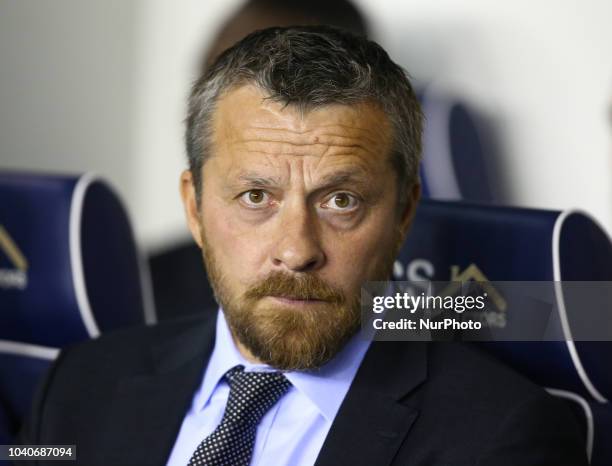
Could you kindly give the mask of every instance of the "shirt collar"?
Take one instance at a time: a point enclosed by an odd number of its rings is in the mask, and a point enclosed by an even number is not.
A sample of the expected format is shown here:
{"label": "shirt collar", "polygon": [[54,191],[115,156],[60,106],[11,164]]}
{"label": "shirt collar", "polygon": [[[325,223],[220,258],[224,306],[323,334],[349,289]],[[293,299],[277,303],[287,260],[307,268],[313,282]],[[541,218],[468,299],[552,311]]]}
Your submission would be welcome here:
{"label": "shirt collar", "polygon": [[[295,389],[302,393],[310,402],[314,404],[326,420],[330,422],[334,419],[359,367],[372,339],[372,334],[357,332],[334,358],[319,369],[311,371],[289,371],[284,373]],[[218,310],[215,344],[204,377],[202,385],[194,400],[194,406],[198,411],[203,409],[209,401],[215,389],[227,371],[238,364],[243,365],[247,371],[271,371],[276,370],[268,365],[260,364],[254,364],[246,360],[238,350],[235,345],[222,310]]]}

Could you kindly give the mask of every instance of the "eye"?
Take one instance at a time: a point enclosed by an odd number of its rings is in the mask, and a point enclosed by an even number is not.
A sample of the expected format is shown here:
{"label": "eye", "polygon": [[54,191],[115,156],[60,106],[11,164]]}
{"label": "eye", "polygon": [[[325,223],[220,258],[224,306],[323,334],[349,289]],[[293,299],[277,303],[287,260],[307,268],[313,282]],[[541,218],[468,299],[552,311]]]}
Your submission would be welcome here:
{"label": "eye", "polygon": [[260,207],[266,204],[269,200],[269,195],[264,190],[258,189],[254,189],[245,192],[240,195],[240,201],[248,207]]}
{"label": "eye", "polygon": [[354,195],[344,192],[338,192],[331,195],[325,203],[321,207],[332,209],[338,211],[346,212],[351,211],[358,207],[359,201]]}

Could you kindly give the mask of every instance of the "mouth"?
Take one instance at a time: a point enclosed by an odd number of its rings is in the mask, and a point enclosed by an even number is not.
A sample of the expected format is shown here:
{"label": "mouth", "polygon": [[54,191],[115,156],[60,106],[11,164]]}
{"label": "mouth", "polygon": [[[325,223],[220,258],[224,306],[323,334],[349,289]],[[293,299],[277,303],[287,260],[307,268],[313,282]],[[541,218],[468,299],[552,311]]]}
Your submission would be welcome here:
{"label": "mouth", "polygon": [[327,301],[322,299],[312,298],[307,298],[288,296],[267,296],[277,302],[285,305],[296,306],[309,306],[327,303]]}

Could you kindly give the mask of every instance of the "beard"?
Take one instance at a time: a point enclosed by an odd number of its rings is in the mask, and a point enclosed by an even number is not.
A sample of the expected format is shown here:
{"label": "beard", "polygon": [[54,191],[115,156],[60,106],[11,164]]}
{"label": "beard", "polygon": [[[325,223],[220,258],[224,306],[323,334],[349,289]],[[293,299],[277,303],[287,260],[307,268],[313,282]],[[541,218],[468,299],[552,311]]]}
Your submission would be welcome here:
{"label": "beard", "polygon": [[[275,271],[252,284],[240,296],[230,290],[226,278],[211,248],[202,234],[202,252],[207,273],[217,301],[221,306],[232,335],[258,360],[279,370],[309,370],[319,368],[335,356],[359,329],[361,320],[360,290],[347,294],[311,273],[293,273]],[[388,278],[398,247],[384,258],[370,280],[384,280]],[[310,301],[302,306],[286,306],[270,297],[290,298]]]}

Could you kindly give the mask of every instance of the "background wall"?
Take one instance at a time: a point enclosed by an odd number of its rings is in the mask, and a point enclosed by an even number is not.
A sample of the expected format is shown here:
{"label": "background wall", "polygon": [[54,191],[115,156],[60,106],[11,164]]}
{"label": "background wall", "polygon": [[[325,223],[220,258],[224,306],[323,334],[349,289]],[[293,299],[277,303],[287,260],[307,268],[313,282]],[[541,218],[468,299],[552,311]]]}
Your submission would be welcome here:
{"label": "background wall", "polygon": [[137,161],[131,154],[133,134],[138,125],[135,118],[133,62],[139,55],[136,45],[134,28],[139,14],[136,4],[118,0],[100,1],[62,0],[55,2],[28,0],[0,0],[0,167],[71,172],[93,170],[112,180],[126,198],[132,199],[135,192]]}
{"label": "background wall", "polygon": [[[221,20],[240,4],[240,0],[123,0],[54,0],[0,0],[0,168],[18,168],[73,172],[94,170],[112,181],[128,204],[139,237],[147,249],[155,250],[186,235],[178,192],[178,175],[185,165],[182,138],[185,99],[194,73],[196,54],[213,36]],[[606,1],[552,0],[502,2],[436,0],[358,0],[358,4],[369,17],[375,38],[419,81],[460,96],[489,119],[499,138],[499,156],[494,169],[496,197],[505,204],[560,209],[577,206],[590,212],[612,232],[612,157],[609,112],[612,93],[612,28],[607,27],[612,14],[612,3]]]}

